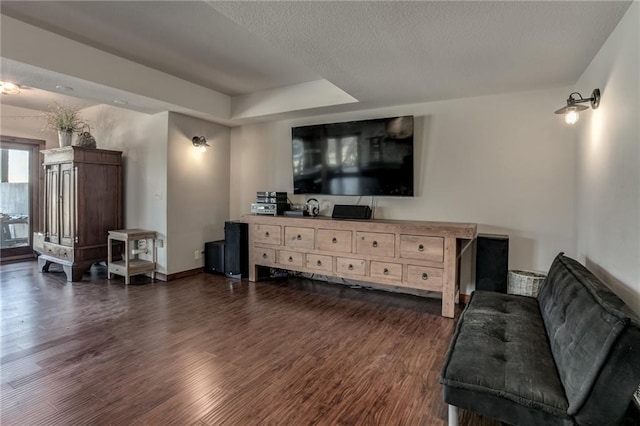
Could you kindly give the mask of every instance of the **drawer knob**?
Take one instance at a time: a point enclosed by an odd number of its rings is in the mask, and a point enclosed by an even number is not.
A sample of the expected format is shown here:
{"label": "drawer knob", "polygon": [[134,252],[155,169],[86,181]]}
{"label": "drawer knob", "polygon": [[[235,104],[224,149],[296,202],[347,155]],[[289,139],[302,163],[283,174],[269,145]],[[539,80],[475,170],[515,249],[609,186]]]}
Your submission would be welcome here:
{"label": "drawer knob", "polygon": [[418,247],[418,251],[421,252],[425,251],[424,250],[424,245],[422,244],[421,243]]}
{"label": "drawer knob", "polygon": [[335,244],[337,243],[337,238],[333,237],[335,238],[332,238],[332,243]]}
{"label": "drawer knob", "polygon": [[353,270],[353,265],[351,264],[348,265],[348,270]]}
{"label": "drawer knob", "polygon": [[386,275],[388,275],[389,271],[387,268],[384,268],[383,270],[383,274]]}
{"label": "drawer knob", "polygon": [[296,238],[297,240],[301,240],[302,238],[300,234],[298,234]]}
{"label": "drawer knob", "polygon": [[267,237],[267,239],[270,235],[271,234],[267,231],[266,233],[265,231],[265,237]]}
{"label": "drawer knob", "polygon": [[267,254],[265,253],[263,253],[262,256],[265,260],[267,258]]}
{"label": "drawer knob", "polygon": [[322,266],[322,261],[320,260],[317,261],[317,266]]}
{"label": "drawer knob", "polygon": [[423,273],[422,275],[422,279],[424,280],[428,280],[428,278],[429,278],[427,273]]}
{"label": "drawer knob", "polygon": [[374,240],[372,244],[372,245],[374,248],[378,247],[378,242]]}
{"label": "drawer knob", "polygon": [[289,256],[288,261],[290,262],[294,261],[293,260],[292,256]]}

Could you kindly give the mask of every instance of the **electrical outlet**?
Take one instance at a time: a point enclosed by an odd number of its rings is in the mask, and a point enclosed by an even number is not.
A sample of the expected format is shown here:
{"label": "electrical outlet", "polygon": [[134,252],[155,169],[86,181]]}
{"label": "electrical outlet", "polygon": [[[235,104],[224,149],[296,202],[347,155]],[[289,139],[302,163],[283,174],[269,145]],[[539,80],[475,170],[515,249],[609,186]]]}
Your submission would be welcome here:
{"label": "electrical outlet", "polygon": [[201,257],[201,252],[200,250],[196,250],[194,253],[194,256],[195,260],[199,260]]}

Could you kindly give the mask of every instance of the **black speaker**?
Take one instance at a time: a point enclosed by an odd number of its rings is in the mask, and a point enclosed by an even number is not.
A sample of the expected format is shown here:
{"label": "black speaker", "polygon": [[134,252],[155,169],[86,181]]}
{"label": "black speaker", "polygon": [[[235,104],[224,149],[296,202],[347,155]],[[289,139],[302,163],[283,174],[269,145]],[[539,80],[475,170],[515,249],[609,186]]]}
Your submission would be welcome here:
{"label": "black speaker", "polygon": [[477,240],[476,263],[476,290],[480,290],[493,291],[507,294],[508,266],[509,239],[508,235],[478,234]]}
{"label": "black speaker", "polygon": [[204,268],[205,272],[212,273],[217,273],[224,274],[225,270],[225,240],[219,240],[205,243],[205,264]]}
{"label": "black speaker", "polygon": [[248,224],[243,222],[227,221],[225,225],[225,276],[236,278],[248,278]]}
{"label": "black speaker", "polygon": [[337,219],[370,219],[372,215],[372,212],[370,207],[366,205],[363,206],[359,205],[334,205],[333,213],[332,214],[332,218]]}

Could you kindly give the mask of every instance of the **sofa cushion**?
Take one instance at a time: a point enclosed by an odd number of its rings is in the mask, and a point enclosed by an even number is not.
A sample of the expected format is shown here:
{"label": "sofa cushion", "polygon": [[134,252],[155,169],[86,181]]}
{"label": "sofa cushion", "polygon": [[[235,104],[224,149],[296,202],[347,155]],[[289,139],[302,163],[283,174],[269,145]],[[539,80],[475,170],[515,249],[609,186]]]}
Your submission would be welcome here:
{"label": "sofa cushion", "polygon": [[551,351],[556,363],[569,405],[567,412],[573,416],[581,409],[620,334],[630,322],[631,311],[593,275],[579,263],[561,254],[554,261],[537,298],[544,323],[550,342]]}
{"label": "sofa cushion", "polygon": [[[565,418],[568,405],[550,349],[537,301],[533,298],[489,292],[476,291],[459,321],[444,364],[441,381],[446,386],[473,391],[479,395],[488,394],[509,400],[526,407],[536,409]],[[469,409],[474,407],[474,401],[470,401]],[[494,413],[494,417],[501,418],[500,413]],[[480,399],[476,404],[480,406],[484,403]]]}

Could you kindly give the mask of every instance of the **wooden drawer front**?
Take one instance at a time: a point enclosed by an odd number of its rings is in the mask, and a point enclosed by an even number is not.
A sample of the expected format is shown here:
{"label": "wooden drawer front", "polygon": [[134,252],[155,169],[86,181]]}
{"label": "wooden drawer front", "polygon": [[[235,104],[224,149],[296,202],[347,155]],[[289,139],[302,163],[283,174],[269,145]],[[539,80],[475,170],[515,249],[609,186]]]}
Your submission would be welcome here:
{"label": "wooden drawer front", "polygon": [[289,266],[294,266],[301,267],[303,264],[303,253],[286,251],[281,249],[278,254],[278,264],[282,265],[285,267]]}
{"label": "wooden drawer front", "polygon": [[402,278],[402,265],[394,263],[380,262],[372,261],[370,265],[370,276],[372,277],[399,280],[403,279]]}
{"label": "wooden drawer front", "polygon": [[400,235],[400,257],[410,259],[425,260],[430,261],[443,262],[444,244],[444,239],[440,237],[433,237],[410,235]]}
{"label": "wooden drawer front", "polygon": [[285,226],[285,246],[291,247],[313,249],[314,247],[315,234],[315,230],[311,228],[293,227]]}
{"label": "wooden drawer front", "polygon": [[315,269],[329,272],[333,272],[333,259],[331,256],[311,254],[306,254],[306,267],[310,269]]}
{"label": "wooden drawer front", "polygon": [[273,225],[253,224],[253,239],[255,243],[279,245],[281,244],[281,227],[277,225]]}
{"label": "wooden drawer front", "polygon": [[357,240],[356,245],[356,253],[363,254],[389,257],[395,257],[395,234],[362,232],[357,232],[356,237]]}
{"label": "wooden drawer front", "polygon": [[276,264],[276,250],[272,249],[264,248],[254,248],[254,262],[258,264]]}
{"label": "wooden drawer front", "polygon": [[355,259],[338,257],[336,261],[336,272],[340,274],[344,274],[364,276],[365,274],[365,261],[361,259]]}
{"label": "wooden drawer front", "polygon": [[111,263],[108,267],[108,272],[113,273],[115,273],[123,276],[127,275],[127,272],[125,267],[123,266]]}
{"label": "wooden drawer front", "polygon": [[405,283],[409,287],[433,291],[442,291],[442,279],[443,271],[442,269],[419,266],[408,265],[408,272]]}
{"label": "wooden drawer front", "polygon": [[74,261],[74,252],[73,248],[65,247],[60,245],[47,242],[44,242],[43,247],[42,254],[48,255],[63,260],[70,261]]}
{"label": "wooden drawer front", "polygon": [[317,247],[319,250],[335,252],[348,253],[352,252],[352,231],[319,229],[318,232],[318,242]]}

